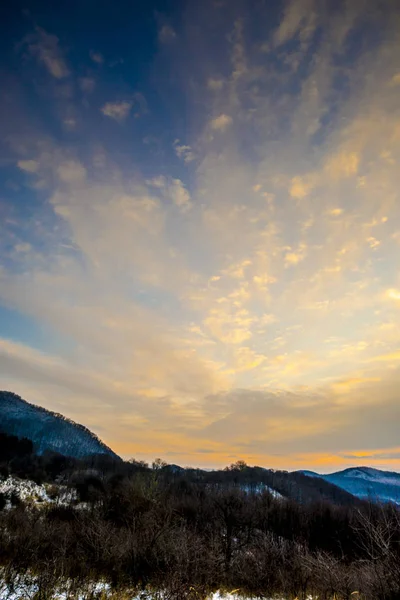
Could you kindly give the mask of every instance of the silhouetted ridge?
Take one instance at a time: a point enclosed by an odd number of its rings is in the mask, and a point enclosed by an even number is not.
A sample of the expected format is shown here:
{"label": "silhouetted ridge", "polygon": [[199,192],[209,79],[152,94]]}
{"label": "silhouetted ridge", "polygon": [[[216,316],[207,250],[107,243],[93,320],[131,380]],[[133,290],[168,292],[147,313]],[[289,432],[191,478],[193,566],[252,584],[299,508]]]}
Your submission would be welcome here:
{"label": "silhouetted ridge", "polygon": [[32,440],[36,453],[40,455],[47,451],[56,452],[68,456],[79,458],[92,455],[104,454],[118,459],[116,454],[93,433],[88,428],[69,419],[62,415],[27,402],[17,395],[8,391],[0,391],[0,431],[10,435],[14,435],[20,438],[27,438]]}

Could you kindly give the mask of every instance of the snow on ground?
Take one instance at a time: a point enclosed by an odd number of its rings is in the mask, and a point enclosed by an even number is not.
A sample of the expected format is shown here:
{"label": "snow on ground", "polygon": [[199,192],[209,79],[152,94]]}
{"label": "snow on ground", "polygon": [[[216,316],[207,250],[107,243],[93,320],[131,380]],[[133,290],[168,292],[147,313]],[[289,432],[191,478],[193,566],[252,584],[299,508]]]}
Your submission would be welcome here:
{"label": "snow on ground", "polygon": [[[14,581],[14,585],[11,587],[7,585],[2,577],[0,571],[0,596],[1,600],[25,600],[34,598],[39,589],[34,576],[27,574],[17,576]],[[67,580],[63,586],[53,592],[49,600],[66,600],[72,597],[76,600],[95,600],[99,599],[104,600],[111,596],[111,591],[108,583],[99,582],[90,584],[86,587],[85,591],[76,595],[71,596],[72,588],[71,581]]]}
{"label": "snow on ground", "polygon": [[22,502],[31,502],[37,505],[44,504],[53,504],[62,505],[69,504],[76,499],[76,494],[75,490],[62,486],[50,484],[43,484],[39,485],[32,481],[28,480],[23,480],[13,476],[9,476],[8,478],[0,482],[0,493],[4,494],[10,498],[11,494],[15,494]]}
{"label": "snow on ground", "polygon": [[283,499],[284,497],[284,496],[274,489],[268,486],[266,486],[266,488],[271,494],[274,498],[279,499]]}
{"label": "snow on ground", "polygon": [[398,473],[389,473],[371,468],[367,467],[364,467],[360,469],[355,468],[343,473],[342,477],[345,478],[352,479],[352,478],[364,480],[367,482],[384,484],[388,484],[396,486],[400,486],[400,477]]}
{"label": "snow on ground", "polygon": [[[0,482],[0,493],[6,494],[8,497],[7,509],[11,507],[10,498],[11,494],[15,494],[21,501],[34,504],[38,506],[50,504],[65,505],[73,503],[79,508],[86,508],[85,503],[77,504],[77,500],[76,491],[65,486],[53,484],[37,484],[33,481],[20,479],[14,476],[9,476],[8,478]],[[266,490],[276,499],[283,499],[282,495],[274,489],[263,483],[255,485],[241,485],[240,488],[247,493],[261,493]]]}
{"label": "snow on ground", "polygon": [[[117,600],[118,596],[113,595],[112,591],[109,584],[102,582],[94,583],[88,586],[85,591],[71,596],[72,589],[71,582],[67,581],[63,587],[56,591],[48,600],[67,600],[72,597],[76,600]],[[38,590],[37,585],[34,580],[28,576],[21,576],[15,582],[15,589],[12,590],[5,584],[0,571],[0,596],[1,600],[24,600],[34,597]],[[153,591],[145,591],[131,596],[124,594],[123,596],[124,600],[163,600],[167,600],[169,595],[161,591],[157,592]],[[230,592],[225,592],[217,591],[208,596],[207,600],[256,600],[256,598],[251,598],[241,595],[239,590],[233,590]],[[275,596],[274,600],[286,600],[283,598],[276,598]],[[313,600],[310,595],[307,600]]]}
{"label": "snow on ground", "polygon": [[240,486],[242,490],[248,493],[262,493],[263,491],[267,491],[276,499],[280,499],[284,498],[278,491],[263,483],[259,483],[261,484],[251,485],[242,485]]}
{"label": "snow on ground", "polygon": [[[75,600],[102,600],[112,599],[113,600],[117,600],[116,596],[109,593],[103,587],[102,589],[100,586],[88,593],[76,595],[73,596]],[[9,594],[4,590],[5,595],[1,596],[2,600],[26,600],[26,598],[32,598],[37,590],[34,587],[29,590],[25,589],[18,589],[13,592],[9,592]],[[254,596],[254,598],[245,597],[230,593],[216,592],[207,598],[207,600],[257,600]],[[162,600],[168,596],[141,593],[130,598],[130,600]],[[48,600],[67,600],[72,597],[66,592],[61,592],[54,595]],[[284,598],[274,599],[275,600],[285,600]],[[2,589],[0,583],[0,592]]]}

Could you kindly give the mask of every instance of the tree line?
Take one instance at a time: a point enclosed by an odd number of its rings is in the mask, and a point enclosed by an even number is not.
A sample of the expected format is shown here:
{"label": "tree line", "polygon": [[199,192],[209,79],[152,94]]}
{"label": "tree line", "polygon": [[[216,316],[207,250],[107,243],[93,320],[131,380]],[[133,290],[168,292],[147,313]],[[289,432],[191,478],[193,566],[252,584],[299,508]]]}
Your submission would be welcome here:
{"label": "tree line", "polygon": [[[20,503],[10,510],[0,510],[0,563],[4,580],[16,585],[22,575],[34,577],[37,584],[37,600],[49,600],[55,588],[68,583],[71,595],[78,590],[89,590],[93,582],[104,581],[121,597],[128,590],[148,589],[165,590],[171,600],[200,599],[216,589],[239,589],[241,593],[260,598],[283,597],[300,599],[312,594],[321,599],[395,600],[400,598],[400,518],[398,508],[389,504],[380,506],[360,501],[348,502],[347,496],[338,496],[337,500],[309,497],[276,497],[258,481],[263,471],[238,462],[222,471],[211,473],[194,469],[185,470],[157,461],[151,466],[135,461],[111,464],[95,458],[85,463],[55,456],[42,457],[26,454],[32,461],[39,460],[41,474],[50,481],[60,481],[76,488],[77,500],[67,505],[30,506]],[[22,446],[13,458],[5,460],[0,435],[0,453],[3,471],[21,467]],[[289,486],[289,473],[266,471],[266,478],[283,489]]]}

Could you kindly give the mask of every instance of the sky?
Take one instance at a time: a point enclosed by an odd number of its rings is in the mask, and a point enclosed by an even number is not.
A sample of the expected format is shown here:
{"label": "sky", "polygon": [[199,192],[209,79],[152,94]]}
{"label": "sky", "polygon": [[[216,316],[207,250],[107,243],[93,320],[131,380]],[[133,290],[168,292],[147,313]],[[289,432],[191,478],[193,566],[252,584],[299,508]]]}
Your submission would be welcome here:
{"label": "sky", "polygon": [[0,29],[0,388],[14,391],[26,400],[61,413],[89,427],[123,457],[150,460],[156,456],[184,466],[222,467],[241,458],[252,465],[288,469],[310,468],[324,472],[359,464],[400,471],[400,6],[397,0],[160,0],[112,1],[75,0],[65,3],[26,0],[8,7]]}

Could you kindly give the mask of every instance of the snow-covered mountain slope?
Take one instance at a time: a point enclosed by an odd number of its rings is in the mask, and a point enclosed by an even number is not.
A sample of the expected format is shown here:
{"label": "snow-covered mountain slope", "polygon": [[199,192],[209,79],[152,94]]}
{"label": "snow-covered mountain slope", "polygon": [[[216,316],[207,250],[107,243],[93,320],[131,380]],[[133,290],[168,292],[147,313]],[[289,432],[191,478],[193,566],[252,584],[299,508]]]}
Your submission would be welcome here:
{"label": "snow-covered mountain slope", "polygon": [[308,470],[300,470],[302,471],[298,471],[298,472],[308,476],[315,477],[319,477],[319,474],[316,472]]}
{"label": "snow-covered mountain slope", "polygon": [[51,451],[77,458],[93,455],[104,454],[114,458],[118,458],[115,453],[87,428],[68,419],[63,416],[27,402],[15,394],[5,391],[0,391],[0,431],[10,435],[14,435],[20,438],[25,437],[33,441],[35,453],[42,454],[46,451]]}
{"label": "snow-covered mountain slope", "polygon": [[369,467],[356,467],[346,469],[342,471],[322,475],[309,471],[302,471],[302,473],[311,477],[318,477],[330,482],[356,496],[368,499],[375,501],[400,503],[400,473],[388,471],[383,471]]}

